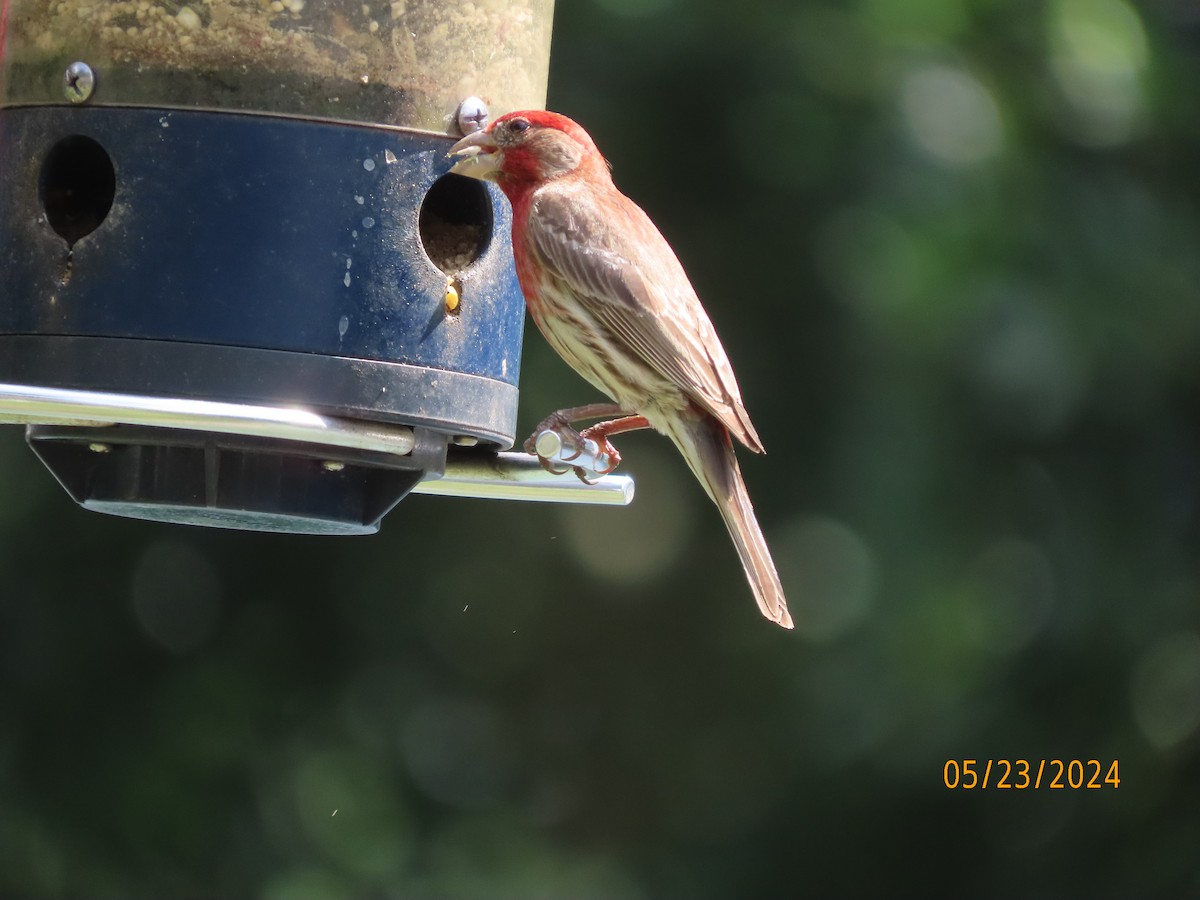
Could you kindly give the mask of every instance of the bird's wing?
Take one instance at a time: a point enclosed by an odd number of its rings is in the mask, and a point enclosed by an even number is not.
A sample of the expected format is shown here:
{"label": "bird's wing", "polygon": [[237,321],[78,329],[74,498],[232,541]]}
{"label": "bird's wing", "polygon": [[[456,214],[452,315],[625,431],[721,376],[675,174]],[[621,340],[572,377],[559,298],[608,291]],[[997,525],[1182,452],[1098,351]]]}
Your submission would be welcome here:
{"label": "bird's wing", "polygon": [[531,206],[526,227],[527,247],[544,267],[568,285],[594,319],[660,375],[679,387],[757,453],[763,447],[744,407],[733,370],[712,325],[673,250],[643,211],[615,189],[600,190],[588,185],[550,183],[538,193]]}

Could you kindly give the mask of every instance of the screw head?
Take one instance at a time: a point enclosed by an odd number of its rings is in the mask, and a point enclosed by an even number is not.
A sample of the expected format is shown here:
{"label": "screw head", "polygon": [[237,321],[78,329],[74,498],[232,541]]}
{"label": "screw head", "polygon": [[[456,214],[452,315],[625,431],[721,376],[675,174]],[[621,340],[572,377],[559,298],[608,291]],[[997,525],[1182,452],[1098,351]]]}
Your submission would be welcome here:
{"label": "screw head", "polygon": [[455,121],[461,135],[465,136],[479,131],[486,127],[489,116],[488,107],[481,98],[474,96],[469,96],[461,102],[455,114]]}
{"label": "screw head", "polygon": [[89,99],[95,88],[95,74],[89,65],[81,61],[77,61],[70,64],[64,73],[63,88],[66,98],[73,103],[81,103]]}
{"label": "screw head", "polygon": [[564,443],[561,436],[552,429],[546,429],[537,434],[535,438],[535,447],[537,454],[544,459],[552,459],[564,450]]}

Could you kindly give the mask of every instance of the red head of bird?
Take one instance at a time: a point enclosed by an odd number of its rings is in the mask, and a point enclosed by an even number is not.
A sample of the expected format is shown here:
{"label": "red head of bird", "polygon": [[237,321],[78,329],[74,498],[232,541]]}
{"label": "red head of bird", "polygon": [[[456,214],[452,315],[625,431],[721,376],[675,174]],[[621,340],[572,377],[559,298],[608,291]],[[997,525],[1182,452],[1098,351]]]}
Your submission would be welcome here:
{"label": "red head of bird", "polygon": [[506,114],[481,131],[466,136],[451,148],[451,153],[462,157],[450,170],[455,173],[495,182],[511,198],[548,181],[566,177],[598,177],[611,182],[606,162],[585,130],[566,116],[546,111],[521,111]]}

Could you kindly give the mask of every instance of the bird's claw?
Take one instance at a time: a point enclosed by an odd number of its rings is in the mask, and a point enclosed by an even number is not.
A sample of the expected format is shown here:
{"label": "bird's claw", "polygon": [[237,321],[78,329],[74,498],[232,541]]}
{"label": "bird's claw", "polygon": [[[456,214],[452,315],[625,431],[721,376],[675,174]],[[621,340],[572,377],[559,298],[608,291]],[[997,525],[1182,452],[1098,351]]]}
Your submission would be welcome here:
{"label": "bird's claw", "polygon": [[574,467],[572,470],[582,483],[586,485],[594,485],[598,483],[604,474],[590,472],[580,467]]}
{"label": "bird's claw", "polygon": [[[536,456],[542,468],[550,474],[558,476],[565,475],[568,471],[572,471],[572,467],[566,467],[535,452],[531,454]],[[582,470],[575,468],[573,470],[577,473]]]}
{"label": "bird's claw", "polygon": [[577,436],[579,434],[561,414],[553,413],[541,421],[522,445],[525,452],[531,455],[537,455],[545,467],[546,461],[537,450],[537,440],[540,435],[547,430],[558,432],[567,431]]}
{"label": "bird's claw", "polygon": [[596,474],[602,476],[610,474],[619,466],[622,458],[620,453],[610,441],[600,425],[590,427],[579,433],[580,438],[585,441],[590,440],[599,445],[602,455],[609,460],[609,465],[602,470],[596,470]]}
{"label": "bird's claw", "polygon": [[560,416],[551,416],[542,422],[534,433],[523,445],[526,452],[536,456],[544,469],[552,474],[560,475],[572,470],[586,484],[593,484],[613,471],[620,462],[620,456],[601,430],[588,429],[581,433]]}

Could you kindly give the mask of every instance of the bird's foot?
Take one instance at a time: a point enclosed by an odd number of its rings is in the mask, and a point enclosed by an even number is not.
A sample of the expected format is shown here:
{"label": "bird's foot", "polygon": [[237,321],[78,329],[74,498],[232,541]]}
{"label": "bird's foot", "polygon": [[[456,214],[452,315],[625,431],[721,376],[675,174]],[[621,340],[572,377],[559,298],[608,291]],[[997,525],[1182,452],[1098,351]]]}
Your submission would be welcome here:
{"label": "bird's foot", "polygon": [[542,428],[525,444],[537,457],[543,468],[552,474],[560,475],[572,470],[585,483],[592,484],[613,470],[619,460],[619,455],[614,459],[609,455],[617,453],[602,435],[598,441],[581,433],[568,424],[555,425],[551,421],[548,427]]}
{"label": "bird's foot", "polygon": [[[622,458],[608,439],[610,435],[648,427],[648,421],[642,416],[626,414],[617,404],[591,404],[586,406],[557,411],[546,417],[523,445],[526,452],[537,456],[543,468],[553,474],[563,474],[572,469],[584,483],[591,484],[614,471]],[[601,422],[581,432],[575,429],[571,423],[583,419],[594,418],[616,414],[622,418]]]}
{"label": "bird's foot", "polygon": [[532,455],[538,455],[545,466],[545,458],[539,453],[537,444],[539,436],[548,431],[559,433],[568,432],[576,436],[580,434],[570,425],[570,420],[565,416],[564,411],[556,411],[542,420],[522,445],[525,452]]}
{"label": "bird's foot", "polygon": [[[604,427],[608,422],[589,427],[578,434],[583,441],[594,441],[600,450],[596,455],[597,459],[607,459],[607,466],[602,469],[597,469],[596,474],[602,476],[610,474],[618,467],[621,461],[621,454],[608,439],[608,433]],[[583,476],[577,468],[576,474]]]}

